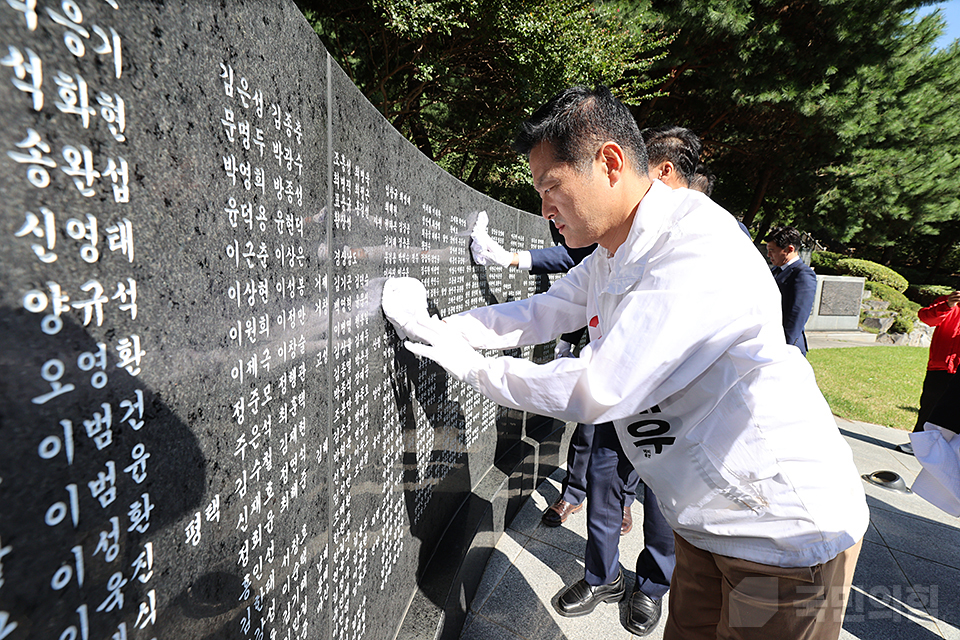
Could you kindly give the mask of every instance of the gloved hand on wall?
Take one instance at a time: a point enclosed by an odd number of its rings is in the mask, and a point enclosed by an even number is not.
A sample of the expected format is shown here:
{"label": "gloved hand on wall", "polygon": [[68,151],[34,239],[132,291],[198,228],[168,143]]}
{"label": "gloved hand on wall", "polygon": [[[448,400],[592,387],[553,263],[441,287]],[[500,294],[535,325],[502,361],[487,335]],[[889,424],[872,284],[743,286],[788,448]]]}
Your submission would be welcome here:
{"label": "gloved hand on wall", "polygon": [[431,317],[428,312],[426,291],[421,282],[413,278],[391,278],[385,282],[381,303],[384,313],[402,338],[418,342],[405,341],[405,347],[414,354],[432,359],[459,380],[475,384],[475,379],[468,379],[482,364],[484,357],[470,346],[460,333],[435,316]]}
{"label": "gloved hand on wall", "polygon": [[474,232],[471,236],[471,252],[476,263],[484,266],[492,264],[496,264],[505,267],[509,267],[514,260],[514,254],[507,251],[489,236],[485,230],[484,231]]}
{"label": "gloved hand on wall", "polygon": [[458,331],[439,320],[434,324],[424,326],[417,338],[423,342],[405,342],[405,347],[414,354],[431,359],[460,381],[465,381],[476,387],[476,372],[483,364],[484,357],[472,348]]}
{"label": "gloved hand on wall", "polygon": [[411,337],[415,339],[422,325],[428,325],[433,321],[440,322],[435,318],[431,318],[428,311],[427,293],[422,283],[414,278],[390,278],[385,282],[381,299],[381,306],[385,315],[394,327],[401,338],[405,340]]}
{"label": "gloved hand on wall", "polygon": [[488,216],[485,211],[481,211],[472,216],[468,224],[468,231],[471,238],[471,250],[475,263],[484,266],[495,264],[505,267],[510,266],[514,259],[514,254],[507,251],[489,236],[487,231],[488,221]]}
{"label": "gloved hand on wall", "polygon": [[573,351],[574,345],[571,343],[560,338],[558,338],[555,346],[554,355],[555,359],[565,357],[573,357]]}

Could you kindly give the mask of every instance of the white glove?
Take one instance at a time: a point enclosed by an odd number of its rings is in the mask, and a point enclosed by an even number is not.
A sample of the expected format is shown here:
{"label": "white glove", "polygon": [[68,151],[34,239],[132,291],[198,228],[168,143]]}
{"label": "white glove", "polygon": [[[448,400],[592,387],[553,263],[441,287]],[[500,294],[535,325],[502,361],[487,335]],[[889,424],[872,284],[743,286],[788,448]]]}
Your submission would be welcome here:
{"label": "white glove", "polygon": [[424,325],[428,325],[433,321],[440,322],[430,317],[427,304],[427,293],[422,283],[414,278],[388,278],[384,284],[381,301],[381,306],[386,316],[402,339],[414,338],[419,339],[420,327]]}
{"label": "white glove", "polygon": [[476,388],[476,371],[482,366],[484,357],[472,348],[458,331],[438,319],[433,323],[421,325],[418,337],[428,344],[405,342],[405,347],[414,354],[433,360],[460,381],[465,381]]}
{"label": "white glove", "polygon": [[562,339],[558,338],[556,342],[554,353],[555,359],[567,357],[573,357],[573,344]]}
{"label": "white glove", "polygon": [[480,211],[469,215],[466,230],[458,235],[471,235],[471,251],[475,262],[480,265],[497,264],[504,267],[509,266],[513,260],[513,253],[508,252],[490,237],[487,232],[488,218],[486,211]]}
{"label": "white glove", "polygon": [[474,260],[481,265],[485,265],[496,264],[505,267],[509,267],[514,258],[514,254],[507,251],[489,236],[485,230],[475,230],[471,237],[471,249]]}

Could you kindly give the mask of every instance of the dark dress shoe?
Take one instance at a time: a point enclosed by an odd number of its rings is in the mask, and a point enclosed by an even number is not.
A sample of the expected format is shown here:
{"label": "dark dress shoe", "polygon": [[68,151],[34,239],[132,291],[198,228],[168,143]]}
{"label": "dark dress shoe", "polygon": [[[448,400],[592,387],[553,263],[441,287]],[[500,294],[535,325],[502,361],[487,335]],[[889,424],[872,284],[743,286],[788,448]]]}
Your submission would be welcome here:
{"label": "dark dress shoe", "polygon": [[577,582],[563,590],[553,605],[560,615],[567,617],[583,616],[592,612],[600,602],[616,602],[622,599],[625,592],[625,582],[621,571],[616,580],[609,584],[597,586],[590,586],[583,579]]}
{"label": "dark dress shoe", "polygon": [[623,516],[620,533],[621,536],[625,535],[631,531],[633,525],[631,507],[632,506],[628,505],[623,508]]}
{"label": "dark dress shoe", "polygon": [[584,503],[574,505],[562,499],[558,499],[554,504],[545,510],[542,516],[542,522],[547,526],[555,527],[563,524],[570,515],[579,511],[583,508]]}
{"label": "dark dress shoe", "polygon": [[640,591],[635,591],[631,596],[627,610],[626,629],[635,635],[644,636],[652,632],[656,627],[660,619],[662,598],[653,599]]}

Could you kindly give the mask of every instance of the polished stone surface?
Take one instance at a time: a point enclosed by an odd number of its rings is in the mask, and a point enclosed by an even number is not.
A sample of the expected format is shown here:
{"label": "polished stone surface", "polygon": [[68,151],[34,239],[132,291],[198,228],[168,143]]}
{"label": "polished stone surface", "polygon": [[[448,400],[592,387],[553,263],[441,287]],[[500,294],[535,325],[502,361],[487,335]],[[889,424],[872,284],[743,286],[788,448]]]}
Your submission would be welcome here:
{"label": "polished stone surface", "polygon": [[[423,279],[440,315],[543,292],[550,280],[472,263],[463,231],[470,213],[487,210],[491,234],[512,249],[539,248],[552,242],[543,219],[494,202],[443,173],[390,127],[331,60],[293,3],[285,0],[143,3],[84,0],[31,9],[31,3],[0,3],[0,72],[3,226],[0,275],[0,638],[383,638],[457,635],[498,534],[559,460],[566,425],[497,407],[404,350],[378,308],[384,277],[408,275]],[[524,348],[523,357],[550,359],[551,346]]]}

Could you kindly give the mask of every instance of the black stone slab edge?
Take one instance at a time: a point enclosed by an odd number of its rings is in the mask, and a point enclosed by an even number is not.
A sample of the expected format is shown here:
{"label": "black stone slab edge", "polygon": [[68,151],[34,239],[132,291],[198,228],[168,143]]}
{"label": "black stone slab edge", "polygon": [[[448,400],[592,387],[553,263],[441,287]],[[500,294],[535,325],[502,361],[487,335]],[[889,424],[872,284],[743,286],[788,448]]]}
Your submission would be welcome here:
{"label": "black stone slab edge", "polygon": [[395,640],[454,640],[459,637],[488,560],[504,532],[533,491],[562,464],[576,423],[567,423],[528,414],[526,420],[527,437],[512,447],[502,462],[490,468],[458,510],[438,544],[414,594]]}

